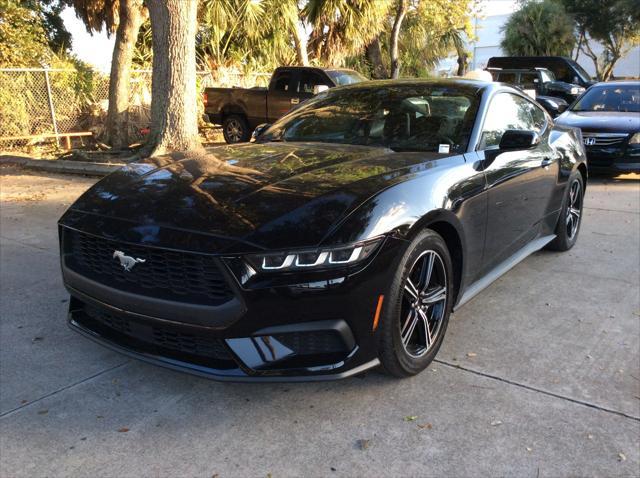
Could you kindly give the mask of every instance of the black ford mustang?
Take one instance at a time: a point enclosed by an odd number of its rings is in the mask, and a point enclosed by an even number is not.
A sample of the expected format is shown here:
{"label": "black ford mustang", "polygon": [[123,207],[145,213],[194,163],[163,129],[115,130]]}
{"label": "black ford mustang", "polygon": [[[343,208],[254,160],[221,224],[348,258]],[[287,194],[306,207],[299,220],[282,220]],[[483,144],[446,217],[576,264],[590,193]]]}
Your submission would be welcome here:
{"label": "black ford mustang", "polygon": [[587,175],[584,147],[577,129],[556,126],[542,108],[519,91],[503,84],[462,80],[430,81],[367,82],[324,92],[266,129],[255,143],[151,158],[132,164],[98,182],[67,211],[59,222],[63,277],[71,296],[69,321],[72,328],[112,348],[155,363],[219,379],[238,380],[317,380],[347,377],[381,364],[397,377],[417,374],[431,362],[443,341],[451,309],[460,306],[526,256],[545,246],[558,250],[569,250],[577,239]]}
{"label": "black ford mustang", "polygon": [[628,80],[599,83],[591,87],[566,111],[555,120],[557,124],[576,127],[581,129],[591,171],[610,173],[640,173],[640,82]]}

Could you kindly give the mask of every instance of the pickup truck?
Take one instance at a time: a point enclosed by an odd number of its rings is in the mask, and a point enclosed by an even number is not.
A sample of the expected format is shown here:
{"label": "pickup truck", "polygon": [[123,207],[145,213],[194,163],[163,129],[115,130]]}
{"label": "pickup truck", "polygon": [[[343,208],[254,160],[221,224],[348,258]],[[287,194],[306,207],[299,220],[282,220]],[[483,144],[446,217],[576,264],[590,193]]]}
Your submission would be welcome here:
{"label": "pickup truck", "polygon": [[253,131],[258,125],[273,122],[305,100],[317,93],[331,87],[366,81],[367,79],[358,72],[347,69],[304,67],[279,67],[273,72],[268,88],[205,88],[204,95],[205,113],[212,123],[221,125],[226,143],[236,143],[249,141]]}
{"label": "pickup truck", "polygon": [[528,69],[526,68],[496,68],[490,67],[486,69],[491,73],[494,80],[495,81],[511,84],[525,90],[530,90],[535,91],[537,95],[561,98],[568,102],[572,102],[581,94],[585,91],[585,88],[579,85],[556,80],[555,75],[549,69],[536,67]]}

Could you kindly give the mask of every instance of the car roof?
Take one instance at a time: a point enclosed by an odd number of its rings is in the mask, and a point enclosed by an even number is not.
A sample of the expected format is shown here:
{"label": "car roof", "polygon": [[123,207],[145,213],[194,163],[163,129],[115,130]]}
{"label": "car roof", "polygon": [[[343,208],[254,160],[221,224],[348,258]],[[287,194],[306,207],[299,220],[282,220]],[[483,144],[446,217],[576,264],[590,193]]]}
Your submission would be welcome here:
{"label": "car roof", "polygon": [[465,89],[477,91],[479,90],[496,88],[497,85],[504,86],[510,86],[500,83],[461,78],[427,79],[408,78],[404,79],[372,80],[346,85],[339,87],[340,90],[376,87],[405,86],[456,86]]}
{"label": "car roof", "polygon": [[509,68],[511,67],[506,68],[502,67],[487,67],[486,70],[489,71],[502,72],[506,71],[508,72],[513,71],[524,72],[547,71],[547,72],[552,71],[545,67],[517,67]]}
{"label": "car roof", "polygon": [[631,79],[627,80],[616,80],[603,82],[599,82],[591,86],[594,87],[608,86],[623,85],[632,85],[639,86],[640,88],[640,80],[634,80]]}

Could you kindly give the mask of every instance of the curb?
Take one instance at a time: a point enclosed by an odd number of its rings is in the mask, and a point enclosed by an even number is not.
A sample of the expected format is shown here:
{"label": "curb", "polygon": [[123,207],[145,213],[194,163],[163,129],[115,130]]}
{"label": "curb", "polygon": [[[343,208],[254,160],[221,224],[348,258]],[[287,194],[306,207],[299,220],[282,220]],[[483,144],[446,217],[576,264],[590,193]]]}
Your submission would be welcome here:
{"label": "curb", "polygon": [[21,166],[31,170],[52,172],[70,174],[77,174],[95,176],[104,176],[111,173],[124,166],[124,163],[98,163],[82,161],[56,160],[37,160],[16,156],[4,155],[0,155],[0,165],[10,165]]}

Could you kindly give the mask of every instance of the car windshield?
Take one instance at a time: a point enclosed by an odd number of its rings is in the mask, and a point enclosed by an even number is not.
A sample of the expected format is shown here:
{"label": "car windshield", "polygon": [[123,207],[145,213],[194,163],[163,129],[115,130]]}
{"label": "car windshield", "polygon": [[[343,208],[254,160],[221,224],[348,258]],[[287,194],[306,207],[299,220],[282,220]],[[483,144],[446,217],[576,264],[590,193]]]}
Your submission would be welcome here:
{"label": "car windshield", "polygon": [[609,85],[592,87],[572,106],[571,111],[596,111],[619,112],[640,112],[640,84],[631,84],[629,85]]}
{"label": "car windshield", "polygon": [[327,70],[326,73],[333,81],[337,86],[340,86],[357,83],[365,81],[368,81],[368,79],[359,73],[355,71],[351,70]]}
{"label": "car windshield", "polygon": [[465,151],[477,111],[480,96],[475,89],[459,86],[401,85],[397,86],[351,88],[330,90],[317,96],[298,109],[283,117],[268,129],[262,137],[261,141],[322,142],[357,145],[382,146],[398,151],[421,151],[460,152]]}
{"label": "car windshield", "polygon": [[582,78],[584,82],[585,81],[589,81],[591,80],[591,76],[587,72],[580,64],[574,61],[571,61],[571,64]]}

